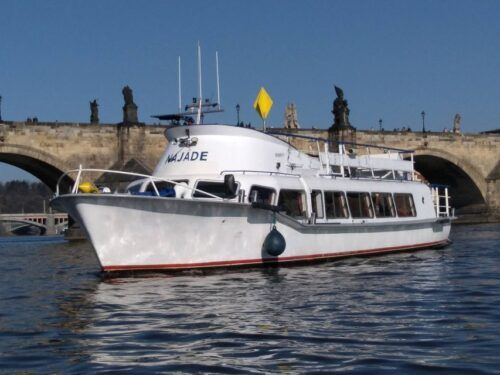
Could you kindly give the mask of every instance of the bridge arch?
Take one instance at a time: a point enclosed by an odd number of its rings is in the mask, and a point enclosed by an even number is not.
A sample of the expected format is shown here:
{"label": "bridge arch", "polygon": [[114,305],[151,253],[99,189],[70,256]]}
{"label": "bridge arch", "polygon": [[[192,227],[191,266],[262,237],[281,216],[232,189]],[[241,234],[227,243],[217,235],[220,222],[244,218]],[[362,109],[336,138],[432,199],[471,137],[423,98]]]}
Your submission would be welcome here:
{"label": "bridge arch", "polygon": [[487,187],[485,177],[471,164],[467,161],[459,158],[445,151],[434,149],[420,149],[415,151],[414,158],[416,170],[432,183],[444,184],[449,186],[453,206],[460,210],[467,207],[482,206],[486,205]]}
{"label": "bridge arch", "polygon": [[31,226],[39,228],[40,232],[40,235],[44,235],[47,231],[47,226],[43,224],[34,221],[11,218],[10,219],[0,218],[0,225],[2,222],[9,223],[15,223],[26,226]]}
{"label": "bridge arch", "polygon": [[[64,163],[46,152],[28,146],[20,145],[10,145],[0,145],[0,161],[14,166],[24,170],[32,174],[44,183],[55,192],[57,181],[66,169]],[[67,177],[61,183],[61,189],[67,189],[72,183],[71,178]]]}

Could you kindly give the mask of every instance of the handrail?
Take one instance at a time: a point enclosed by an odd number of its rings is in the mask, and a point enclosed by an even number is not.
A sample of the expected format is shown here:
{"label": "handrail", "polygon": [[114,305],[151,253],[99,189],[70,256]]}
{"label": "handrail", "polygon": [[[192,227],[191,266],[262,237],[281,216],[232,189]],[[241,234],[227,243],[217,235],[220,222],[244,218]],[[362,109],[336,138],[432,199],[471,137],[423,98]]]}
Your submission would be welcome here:
{"label": "handrail", "polygon": [[[376,148],[387,150],[391,150],[396,151],[399,153],[413,153],[416,151],[412,150],[401,149],[395,148],[368,144],[364,144],[344,141],[335,141],[335,143],[340,144],[352,145],[357,146]],[[286,133],[277,131],[268,130],[264,133],[271,135],[279,135],[289,137],[299,138],[312,140],[317,141],[330,142],[330,140],[325,138],[319,137],[315,137],[309,136],[290,133]]]}
{"label": "handrail", "polygon": [[101,169],[89,168],[84,169],[80,167],[79,169],[68,170],[60,176],[57,182],[55,196],[59,196],[59,186],[63,178],[71,173],[78,172],[77,178],[75,182],[71,191],[73,195],[78,192],[78,188],[82,172],[95,172],[110,173],[133,176],[147,178],[153,185],[154,190],[155,188],[155,193],[160,197],[159,192],[156,186],[155,181],[161,181],[171,183],[175,185],[179,185],[192,191],[198,192],[208,196],[212,198],[223,200],[223,198],[196,188],[193,188],[183,184],[182,182],[178,182],[171,180],[159,177],[137,173],[121,171]]}
{"label": "handrail", "polygon": [[254,170],[245,170],[241,169],[243,170],[222,170],[219,175],[222,175],[226,173],[243,173],[241,174],[250,173],[259,173],[273,175],[273,174],[278,175],[291,176],[296,177],[300,177],[300,175],[299,174],[295,174],[282,172],[266,171]]}

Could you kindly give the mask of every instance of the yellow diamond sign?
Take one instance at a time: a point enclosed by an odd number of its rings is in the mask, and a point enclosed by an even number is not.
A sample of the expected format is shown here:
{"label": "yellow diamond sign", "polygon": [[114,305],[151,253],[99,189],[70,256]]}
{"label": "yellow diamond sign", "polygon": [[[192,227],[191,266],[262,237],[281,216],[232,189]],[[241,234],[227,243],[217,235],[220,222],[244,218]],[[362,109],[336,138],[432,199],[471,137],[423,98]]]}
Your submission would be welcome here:
{"label": "yellow diamond sign", "polygon": [[254,107],[259,114],[264,121],[267,117],[272,107],[273,103],[273,101],[267,92],[262,86],[258,94],[254,103]]}

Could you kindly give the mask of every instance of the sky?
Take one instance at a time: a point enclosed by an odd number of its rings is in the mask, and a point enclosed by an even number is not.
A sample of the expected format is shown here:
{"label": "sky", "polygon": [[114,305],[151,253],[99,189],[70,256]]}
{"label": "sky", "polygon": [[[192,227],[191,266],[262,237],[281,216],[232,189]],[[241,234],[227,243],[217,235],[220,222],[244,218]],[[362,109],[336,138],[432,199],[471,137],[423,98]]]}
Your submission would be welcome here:
{"label": "sky", "polygon": [[[150,115],[175,112],[178,108],[177,57],[182,59],[182,92],[184,105],[197,95],[197,43],[202,44],[203,96],[216,100],[215,51],[219,53],[221,102],[226,112],[206,120],[236,123],[236,103],[241,105],[240,119],[255,125],[262,123],[252,105],[260,87],[264,86],[275,102],[267,122],[281,127],[286,103],[296,103],[299,123],[304,127],[328,128],[334,120],[331,113],[335,84],[341,87],[349,103],[351,123],[359,129],[377,128],[381,118],[385,129],[408,127],[420,130],[422,109],[426,112],[426,128],[435,131],[452,128],[454,114],[460,113],[464,132],[475,132],[500,128],[500,22],[500,1],[434,1],[428,0],[362,1],[306,0],[200,1],[117,1],[111,0],[55,1],[1,0],[0,5],[0,75],[1,115],[4,120],[21,120],[36,116],[41,121],[89,122],[89,100],[98,99],[101,123],[121,122],[123,101],[121,89],[128,84],[133,90],[141,122],[154,123]],[[16,177],[16,170],[0,164],[0,181]]]}

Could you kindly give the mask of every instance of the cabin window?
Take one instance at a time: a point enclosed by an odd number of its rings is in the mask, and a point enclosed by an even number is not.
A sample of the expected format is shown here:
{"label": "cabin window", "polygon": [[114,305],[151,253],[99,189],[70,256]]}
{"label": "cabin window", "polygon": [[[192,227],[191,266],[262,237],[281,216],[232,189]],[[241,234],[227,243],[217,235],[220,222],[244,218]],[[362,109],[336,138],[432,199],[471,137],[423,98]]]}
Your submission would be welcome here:
{"label": "cabin window", "polygon": [[373,218],[373,211],[370,197],[369,193],[352,192],[348,192],[347,197],[348,203],[352,218]]}
{"label": "cabin window", "polygon": [[203,193],[204,192],[214,195],[218,197],[227,199],[228,198],[235,198],[232,196],[226,195],[225,189],[224,182],[210,181],[198,181],[195,187],[197,190],[193,191],[193,198],[213,198],[213,197]]}
{"label": "cabin window", "polygon": [[281,190],[279,194],[278,204],[286,214],[292,217],[297,218],[305,218],[306,214],[305,193],[299,190]]}
{"label": "cabin window", "polygon": [[324,218],[323,202],[322,193],[320,190],[313,190],[311,193],[312,212],[314,213],[316,218]]}
{"label": "cabin window", "polygon": [[275,190],[271,188],[260,186],[252,186],[250,190],[249,197],[248,196],[249,202],[256,202],[271,205],[273,204],[275,195]]}
{"label": "cabin window", "polygon": [[395,193],[394,198],[396,206],[397,215],[400,217],[416,217],[416,212],[415,207],[412,195],[410,194],[399,193]]}
{"label": "cabin window", "polygon": [[345,196],[343,192],[337,191],[325,191],[325,198],[326,216],[328,219],[343,218],[348,218],[349,216]]}
{"label": "cabin window", "polygon": [[371,195],[376,217],[394,217],[395,215],[394,205],[391,193],[372,193]]}
{"label": "cabin window", "polygon": [[[156,187],[160,196],[167,197],[175,197],[175,192],[174,190],[175,184],[170,182],[164,181],[155,181],[154,184]],[[156,191],[155,190],[152,182],[149,182],[144,190],[146,193],[150,193],[150,195],[156,195]],[[180,183],[186,183],[189,181],[187,180],[175,180],[175,182]]]}

